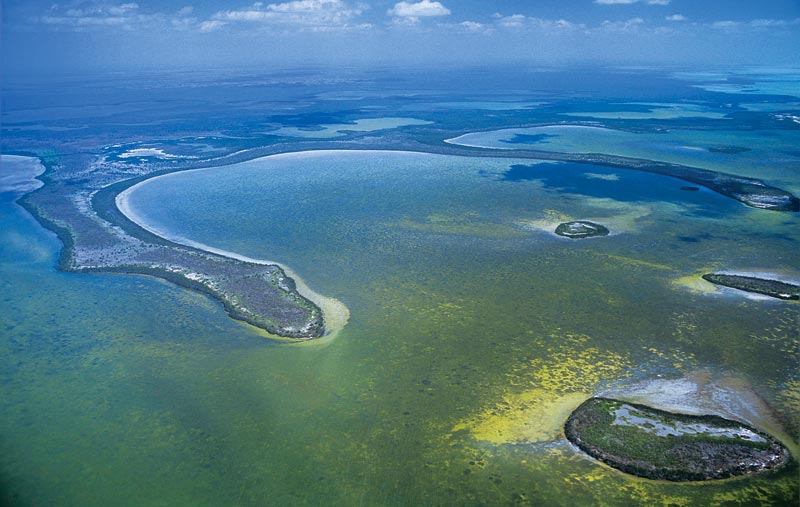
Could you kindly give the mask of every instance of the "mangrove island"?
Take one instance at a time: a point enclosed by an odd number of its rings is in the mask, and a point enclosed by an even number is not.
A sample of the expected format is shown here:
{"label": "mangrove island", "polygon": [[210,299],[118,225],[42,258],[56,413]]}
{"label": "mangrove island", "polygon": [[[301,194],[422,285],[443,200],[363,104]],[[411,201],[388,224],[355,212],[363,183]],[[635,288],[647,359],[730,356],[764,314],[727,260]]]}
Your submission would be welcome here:
{"label": "mangrove island", "polygon": [[672,413],[641,405],[608,398],[588,399],[570,415],[565,426],[565,435],[569,441],[591,456],[621,471],[644,478],[674,481],[700,481],[725,478],[776,469],[790,462],[791,456],[787,448],[774,438],[743,423],[712,415],[697,416]]}

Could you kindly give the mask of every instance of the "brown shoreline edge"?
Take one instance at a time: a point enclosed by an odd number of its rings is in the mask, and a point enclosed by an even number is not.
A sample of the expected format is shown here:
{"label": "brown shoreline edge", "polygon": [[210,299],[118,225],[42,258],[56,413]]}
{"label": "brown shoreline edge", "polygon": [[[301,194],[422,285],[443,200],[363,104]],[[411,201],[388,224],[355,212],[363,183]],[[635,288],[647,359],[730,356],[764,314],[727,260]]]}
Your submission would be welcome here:
{"label": "brown shoreline edge", "polygon": [[[280,266],[246,262],[174,243],[149,232],[131,221],[116,207],[115,198],[119,192],[137,183],[158,175],[178,171],[162,171],[119,181],[94,192],[91,198],[91,209],[97,217],[120,230],[117,234],[99,230],[89,231],[100,238],[92,238],[106,247],[105,256],[94,251],[84,258],[77,258],[76,239],[80,242],[80,234],[67,222],[54,220],[45,213],[31,196],[47,188],[53,167],[42,159],[47,171],[38,177],[46,184],[36,191],[22,196],[17,202],[30,213],[46,228],[54,232],[64,246],[56,266],[59,271],[82,273],[111,273],[152,276],[210,296],[221,304],[230,317],[265,331],[270,337],[303,340],[318,338],[326,334],[325,319],[321,308],[299,293],[295,282]],[[95,261],[87,265],[86,260]]]}
{"label": "brown shoreline edge", "polygon": [[647,479],[679,482],[716,480],[781,469],[795,463],[788,449],[775,438],[746,424],[714,415],[689,415],[664,411],[652,407],[610,398],[596,397],[587,400],[571,413],[563,428],[567,439],[585,453],[620,471]]}
{"label": "brown shoreline edge", "polygon": [[742,291],[764,295],[778,299],[795,301],[800,300],[800,285],[774,279],[744,275],[720,273],[711,273],[702,275],[703,279],[709,282]]}
{"label": "brown shoreline edge", "polygon": [[[219,301],[230,316],[264,330],[274,338],[306,340],[320,337],[335,331],[345,324],[349,314],[345,306],[337,302],[341,311],[335,326],[328,326],[322,308],[299,293],[293,279],[280,266],[251,263],[167,240],[151,233],[128,219],[116,206],[115,197],[127,188],[153,177],[194,169],[218,167],[272,155],[306,151],[334,150],[351,151],[401,151],[470,157],[515,158],[600,165],[659,174],[698,184],[752,207],[771,211],[794,212],[800,210],[800,200],[791,194],[753,178],[740,177],[692,167],[602,154],[574,154],[524,150],[501,150],[465,147],[444,143],[427,144],[407,139],[396,142],[374,142],[364,145],[357,138],[341,141],[281,143],[237,152],[217,158],[153,164],[144,175],[140,168],[110,167],[87,178],[87,171],[69,174],[58,170],[58,155],[18,154],[38,158],[47,170],[37,178],[45,183],[42,187],[22,196],[17,201],[46,228],[54,232],[64,245],[56,268],[67,272],[140,274],[158,277],[186,288],[205,293]],[[87,154],[83,156],[91,162],[96,155]]]}

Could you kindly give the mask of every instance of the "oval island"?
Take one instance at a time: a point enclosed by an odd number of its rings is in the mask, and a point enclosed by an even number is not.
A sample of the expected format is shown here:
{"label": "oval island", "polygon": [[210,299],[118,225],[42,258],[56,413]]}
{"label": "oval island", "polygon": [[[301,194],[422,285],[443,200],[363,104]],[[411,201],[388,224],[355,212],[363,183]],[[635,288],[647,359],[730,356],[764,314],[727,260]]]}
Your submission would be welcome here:
{"label": "oval island", "polygon": [[609,234],[609,230],[602,225],[587,221],[580,220],[578,221],[572,221],[559,224],[555,230],[555,234],[572,239],[579,239],[592,237],[605,236]]}
{"label": "oval island", "polygon": [[614,399],[597,397],[587,400],[572,413],[565,424],[565,435],[569,441],[591,456],[621,471],[644,478],[674,481],[699,481],[728,478],[778,468],[790,462],[791,456],[787,448],[774,438],[745,424],[713,415],[696,416],[667,412],[650,407]]}

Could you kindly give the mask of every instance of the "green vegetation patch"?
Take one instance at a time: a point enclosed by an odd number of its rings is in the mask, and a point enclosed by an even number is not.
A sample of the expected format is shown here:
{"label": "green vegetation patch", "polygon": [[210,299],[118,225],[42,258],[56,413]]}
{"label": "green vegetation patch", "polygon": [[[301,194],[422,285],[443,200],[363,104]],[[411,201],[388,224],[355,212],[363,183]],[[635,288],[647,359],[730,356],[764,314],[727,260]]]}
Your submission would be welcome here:
{"label": "green vegetation patch", "polygon": [[742,423],[711,415],[697,416],[671,413],[646,406],[605,398],[592,398],[583,403],[570,415],[565,426],[565,434],[569,441],[591,456],[621,471],[646,478],[675,481],[696,481],[726,478],[774,469],[787,464],[791,459],[789,452],[783,445],[772,437]]}
{"label": "green vegetation patch", "polygon": [[557,235],[574,239],[578,239],[591,237],[604,236],[608,235],[610,231],[605,226],[588,221],[571,221],[559,224],[555,230]]}
{"label": "green vegetation patch", "polygon": [[780,299],[789,300],[800,300],[800,286],[793,284],[781,281],[748,276],[720,274],[704,274],[702,278],[712,283],[744,291],[761,294]]}

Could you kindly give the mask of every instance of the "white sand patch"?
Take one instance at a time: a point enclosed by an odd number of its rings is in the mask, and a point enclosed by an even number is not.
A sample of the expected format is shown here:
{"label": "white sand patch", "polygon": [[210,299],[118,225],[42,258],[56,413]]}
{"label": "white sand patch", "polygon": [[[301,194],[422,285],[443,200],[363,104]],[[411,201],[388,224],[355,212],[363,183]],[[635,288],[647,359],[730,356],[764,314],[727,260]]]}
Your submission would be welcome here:
{"label": "white sand patch", "polygon": [[129,150],[118,155],[118,158],[128,159],[129,158],[140,158],[147,157],[163,159],[173,159],[190,158],[188,157],[171,154],[165,152],[161,149],[155,148],[138,148]]}
{"label": "white sand patch", "polygon": [[583,174],[583,176],[589,179],[594,179],[608,181],[617,181],[621,178],[616,174],[610,174],[592,173],[588,172]]}
{"label": "white sand patch", "polygon": [[0,192],[12,192],[22,194],[30,192],[42,186],[44,183],[36,178],[45,172],[45,167],[38,158],[32,157],[2,154],[0,157]]}
{"label": "white sand patch", "polygon": [[[606,198],[599,198],[580,196],[583,202],[594,208],[599,208],[608,212],[601,215],[584,215],[577,217],[561,210],[550,209],[544,210],[540,218],[517,220],[517,225],[528,230],[544,232],[561,239],[573,241],[569,238],[564,238],[555,234],[555,230],[558,225],[565,222],[577,220],[584,220],[602,225],[609,229],[609,236],[634,232],[640,227],[640,221],[652,213],[652,209],[646,205],[635,203],[628,203]],[[586,239],[598,239],[602,237]]]}
{"label": "white sand patch", "polygon": [[413,118],[388,117],[386,118],[360,119],[348,124],[325,124],[313,129],[306,129],[294,127],[282,127],[274,131],[266,132],[267,134],[291,137],[314,138],[328,138],[345,136],[347,132],[369,132],[397,128],[406,126],[425,125],[433,124],[432,122]]}
{"label": "white sand patch", "polygon": [[[470,132],[457,137],[444,140],[445,143],[469,147],[473,147],[502,150],[527,149],[530,145],[515,145],[511,142],[507,146],[492,144],[496,142],[507,142],[512,140],[517,135],[524,135],[540,133],[546,134],[553,131],[558,131],[581,130],[586,132],[593,131],[600,131],[611,132],[615,130],[599,126],[585,125],[545,125],[545,126],[521,128],[500,129],[482,132]],[[491,139],[486,139],[488,135]]]}

